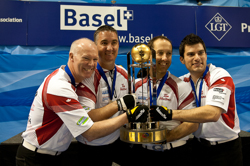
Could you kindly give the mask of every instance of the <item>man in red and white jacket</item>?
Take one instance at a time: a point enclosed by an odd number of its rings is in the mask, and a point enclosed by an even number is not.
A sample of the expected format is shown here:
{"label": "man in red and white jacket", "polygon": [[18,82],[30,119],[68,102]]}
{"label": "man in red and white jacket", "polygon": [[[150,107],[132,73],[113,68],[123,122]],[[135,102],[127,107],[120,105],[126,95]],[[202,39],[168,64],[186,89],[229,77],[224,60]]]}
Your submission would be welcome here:
{"label": "man in red and white jacket", "polygon": [[238,134],[240,131],[239,120],[236,108],[235,95],[235,86],[232,78],[228,72],[224,69],[210,64],[207,65],[207,56],[205,44],[201,38],[193,33],[185,37],[182,41],[179,48],[181,61],[189,71],[189,73],[181,77],[185,81],[189,83],[189,87],[192,87],[196,101],[196,108],[185,111],[181,110],[161,109],[161,113],[160,115],[156,110],[150,110],[152,116],[161,117],[162,114],[166,116],[170,119],[184,121],[200,123],[199,128],[194,134],[193,145],[193,165],[202,165],[209,166],[213,165],[224,166],[238,166],[243,165],[242,158],[242,149],[241,140]]}
{"label": "man in red and white jacket", "polygon": [[[161,108],[167,107],[173,109],[189,109],[194,107],[194,97],[192,92],[192,88],[187,83],[183,81],[179,78],[171,74],[168,70],[171,64],[172,58],[172,46],[171,42],[167,37],[163,36],[157,36],[150,40],[148,44],[149,48],[154,50],[156,54],[156,75],[157,99],[156,101],[157,105],[151,105],[151,109],[161,106]],[[189,158],[189,150],[187,142],[191,133],[192,133],[198,129],[198,123],[180,122],[182,121],[176,120],[164,121],[166,120],[158,122],[160,123],[160,128],[166,128],[166,141],[160,143],[152,144],[146,144],[142,145],[143,149],[141,153],[146,158],[150,158],[155,160],[138,161],[138,164],[144,162],[144,163],[140,165],[161,165],[165,164],[180,165],[184,165],[190,163]],[[152,94],[153,92],[152,77],[150,77],[150,86],[151,90],[149,93],[148,90],[147,77],[136,79],[135,92],[137,97],[137,101],[147,106],[149,101],[153,102]],[[150,76],[154,75],[151,67],[150,72]],[[159,121],[155,116],[153,121]],[[151,98],[147,98],[147,94],[151,94],[148,96]],[[142,90],[142,85],[143,87],[143,93]]]}
{"label": "man in red and white jacket", "polygon": [[[93,122],[86,108],[83,108],[78,100],[76,90],[78,83],[87,78],[91,77],[96,67],[98,58],[98,53],[96,45],[94,42],[86,38],[76,40],[72,43],[67,64],[62,66],[46,77],[44,81],[38,89],[30,110],[26,131],[22,134],[23,140],[17,151],[16,159],[16,163],[18,166],[31,165],[60,165],[60,154],[68,148],[72,140],[72,138],[81,135],[90,142],[91,141],[109,134],[117,130],[117,129],[130,121],[136,121],[137,110],[133,112],[124,113],[114,118],[97,122]],[[135,106],[136,102],[133,95],[128,95],[117,100],[102,108],[97,109],[105,113],[111,111],[119,112],[119,107],[132,108]]]}
{"label": "man in red and white jacket", "polygon": [[[97,111],[94,109],[103,107],[107,105],[111,102],[116,100],[128,94],[128,75],[126,69],[114,63],[118,54],[119,46],[118,35],[116,30],[112,26],[104,25],[99,27],[96,31],[94,35],[94,40],[97,45],[99,56],[97,67],[94,74],[89,78],[82,81],[80,87],[77,91],[77,95],[79,96],[79,101],[83,107],[88,108],[88,113],[90,117],[96,122],[105,119],[111,119],[120,115],[123,112],[115,111],[111,112],[103,116],[103,111]],[[112,162],[115,162],[120,165],[128,165],[125,163],[129,160],[123,157],[131,151],[130,144],[123,142],[119,139],[120,135],[120,131],[119,129],[104,137],[91,141],[92,142],[87,141],[85,137],[81,135],[76,138],[79,143],[79,147],[83,149],[88,149],[87,155],[91,158],[94,156],[98,156],[98,160],[89,160],[84,163],[87,165],[112,165]],[[98,118],[93,118],[91,117],[97,115]],[[126,108],[119,108],[123,110]],[[121,151],[118,154],[117,151]],[[81,158],[81,155],[78,156]]]}

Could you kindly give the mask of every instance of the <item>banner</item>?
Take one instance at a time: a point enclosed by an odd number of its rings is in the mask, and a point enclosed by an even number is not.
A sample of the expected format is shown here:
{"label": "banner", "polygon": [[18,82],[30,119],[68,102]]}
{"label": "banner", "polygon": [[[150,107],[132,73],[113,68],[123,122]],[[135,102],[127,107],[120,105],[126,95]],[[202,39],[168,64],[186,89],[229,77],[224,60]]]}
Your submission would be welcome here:
{"label": "banner", "polygon": [[196,13],[197,17],[197,33],[204,41],[208,47],[250,47],[250,18],[249,20],[250,13],[250,8],[230,7],[231,8],[223,7],[198,7]]}
{"label": "banner", "polygon": [[138,43],[147,43],[153,36],[164,35],[170,38],[175,46],[179,45],[181,39],[188,33],[195,33],[195,24],[190,24],[190,20],[194,20],[194,8],[179,6],[147,5],[105,5],[69,3],[31,3],[29,6],[29,13],[28,18],[29,22],[28,27],[28,45],[69,45],[76,39],[83,37],[93,39],[94,31],[100,26],[106,24],[114,27],[118,31],[120,46],[133,46]]}
{"label": "banner", "polygon": [[27,39],[27,3],[23,2],[20,2],[0,1],[0,45],[26,45]]}
{"label": "banner", "polygon": [[0,45],[10,45],[49,46],[53,45],[68,46],[75,40],[82,37],[86,37],[93,40],[93,34],[98,27],[105,24],[112,26],[118,31],[120,46],[133,46],[138,43],[146,43],[155,36],[161,35],[165,35],[171,40],[174,47],[178,47],[181,41],[187,34],[194,33],[202,37],[208,47],[250,47],[250,21],[249,17],[250,13],[250,8],[230,7],[218,7],[198,6],[194,7],[190,6],[164,5],[123,5],[79,3],[53,2],[28,2],[4,1],[0,3],[0,24],[1,28],[0,35],[1,40]]}

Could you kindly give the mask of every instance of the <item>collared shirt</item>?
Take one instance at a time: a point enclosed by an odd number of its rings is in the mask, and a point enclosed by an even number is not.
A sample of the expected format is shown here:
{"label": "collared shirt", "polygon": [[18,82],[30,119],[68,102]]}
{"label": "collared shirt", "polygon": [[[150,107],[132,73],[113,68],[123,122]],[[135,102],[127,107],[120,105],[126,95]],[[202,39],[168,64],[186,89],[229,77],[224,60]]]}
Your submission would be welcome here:
{"label": "collared shirt", "polygon": [[[194,133],[195,137],[199,138],[203,138],[212,141],[221,141],[229,139],[237,135],[240,131],[239,120],[236,108],[235,95],[235,86],[232,78],[228,72],[222,68],[215,66],[211,64],[209,66],[209,70],[205,77],[204,76],[201,94],[201,106],[209,105],[219,107],[223,109],[223,112],[217,122],[200,123],[199,129]],[[190,83],[190,73],[189,73],[181,77],[183,80]],[[201,79],[199,79],[196,84],[196,95],[199,96],[199,90]]]}
{"label": "collared shirt", "polygon": [[[110,99],[108,91],[107,83],[105,81],[101,76],[97,69],[96,69],[92,76],[90,78],[86,79],[81,83],[80,84],[77,89],[77,94],[81,105],[89,111],[92,109],[104,107],[105,106],[111,102]],[[115,84],[115,90],[114,94],[112,98],[112,102],[122,97],[127,94],[128,94],[128,75],[126,69],[120,66],[116,65],[117,71],[116,79]],[[84,137],[80,136],[76,138],[79,142],[90,145],[98,146],[102,145],[106,145],[112,143],[119,138],[120,134],[120,133],[119,129],[114,132],[104,137],[88,142]],[[112,81],[113,75],[110,75],[110,71],[105,69],[103,69],[104,72],[110,85],[112,85],[113,79]],[[118,112],[109,118],[111,118],[115,117],[121,114],[122,113]],[[114,71],[111,73],[114,74]]]}
{"label": "collared shirt", "polygon": [[[177,77],[173,75],[168,71],[168,77],[162,88],[159,95],[157,99],[157,105],[165,106],[166,107],[170,109],[189,109],[194,108],[194,96],[192,92],[192,89],[188,84]],[[149,100],[147,87],[148,87],[147,83],[147,79],[143,78],[143,84],[142,83],[142,79],[140,78],[139,78],[135,80],[136,84],[135,85],[135,92],[139,102],[145,105],[147,105]],[[172,120],[170,121],[160,121],[160,127],[165,127],[169,130],[171,130],[181,124],[181,122],[176,120]],[[190,136],[186,136],[179,140],[188,140]],[[157,84],[156,87],[158,87],[160,83],[159,79],[156,84]],[[143,85],[143,97],[142,94],[142,85]],[[152,81],[150,81],[151,83],[152,85]]]}
{"label": "collared shirt", "polygon": [[78,100],[78,97],[75,91],[75,87],[71,84],[71,80],[69,76],[62,68],[63,66],[47,76],[44,81],[39,88],[32,104],[29,115],[26,131],[22,135],[23,139],[38,148],[55,151],[65,151],[69,146],[71,142],[73,137],[76,137],[81,134],[87,130],[93,125],[93,121],[89,117],[86,110],[81,106]]}

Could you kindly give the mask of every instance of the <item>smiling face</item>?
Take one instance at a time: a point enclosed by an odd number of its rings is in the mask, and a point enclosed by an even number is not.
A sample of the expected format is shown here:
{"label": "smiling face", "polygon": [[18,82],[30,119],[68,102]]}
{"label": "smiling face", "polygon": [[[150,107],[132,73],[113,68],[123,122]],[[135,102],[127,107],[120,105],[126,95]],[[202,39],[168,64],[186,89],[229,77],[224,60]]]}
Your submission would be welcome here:
{"label": "smiling face", "polygon": [[172,47],[171,43],[167,40],[159,38],[160,39],[155,40],[153,44],[153,49],[155,50],[156,54],[156,73],[157,79],[162,78],[166,73],[171,64],[172,58]]}
{"label": "smiling face", "polygon": [[114,68],[116,58],[118,54],[119,46],[118,37],[116,33],[111,31],[102,31],[98,33],[96,41],[97,46],[99,55],[99,61],[100,66],[106,69],[111,70]]}
{"label": "smiling face", "polygon": [[98,57],[98,52],[95,43],[90,40],[85,39],[81,39],[72,45],[69,56],[69,60],[68,64],[72,73],[74,77],[76,82],[80,83],[83,79],[91,77],[97,65]]}
{"label": "smiling face", "polygon": [[202,76],[206,68],[207,60],[207,55],[205,50],[202,44],[200,43],[196,43],[198,44],[190,45],[185,45],[184,48],[184,57],[181,56],[180,59],[181,63],[185,64],[186,67],[189,71],[191,75],[192,79],[198,80],[197,79]]}

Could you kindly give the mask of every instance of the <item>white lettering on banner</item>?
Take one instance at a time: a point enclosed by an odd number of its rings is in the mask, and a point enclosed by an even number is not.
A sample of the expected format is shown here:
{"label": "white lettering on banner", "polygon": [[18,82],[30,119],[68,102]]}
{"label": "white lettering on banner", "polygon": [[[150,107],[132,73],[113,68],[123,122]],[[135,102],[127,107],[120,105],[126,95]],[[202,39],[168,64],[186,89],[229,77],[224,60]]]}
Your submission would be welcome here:
{"label": "white lettering on banner", "polygon": [[15,18],[11,18],[7,17],[9,18],[0,18],[0,22],[18,22],[22,23],[22,19]]}
{"label": "white lettering on banner", "polygon": [[63,30],[95,30],[100,26],[105,24],[114,27],[116,30],[127,31],[127,20],[133,20],[133,11],[131,10],[127,10],[127,7],[120,7],[114,6],[110,7],[102,6],[89,6],[67,5],[61,5],[60,8],[60,29]]}
{"label": "white lettering on banner", "polygon": [[247,29],[247,32],[250,33],[250,25],[248,25],[245,23],[241,23],[241,32],[245,32],[245,29]]}
{"label": "white lettering on banner", "polygon": [[142,36],[132,36],[130,32],[129,34],[129,40],[126,40],[126,43],[144,43],[144,42],[148,43],[148,41],[153,38],[153,34],[151,34],[151,37],[150,39],[150,36],[144,36],[146,37]]}
{"label": "white lettering on banner", "polygon": [[[153,34],[151,34],[147,36],[138,36],[136,35],[134,36],[130,33],[129,32],[128,36],[118,36],[120,44],[121,43],[148,43],[150,39],[151,40],[153,38]],[[164,36],[164,34],[161,35]]]}
{"label": "white lettering on banner", "polygon": [[212,34],[215,38],[219,41],[227,34],[232,27],[218,12],[205,26]]}

